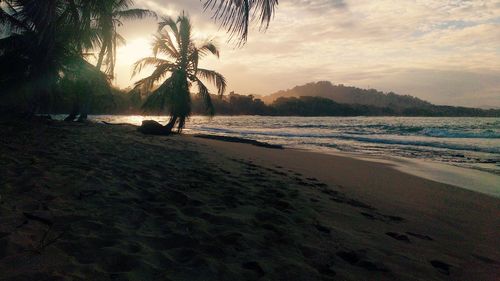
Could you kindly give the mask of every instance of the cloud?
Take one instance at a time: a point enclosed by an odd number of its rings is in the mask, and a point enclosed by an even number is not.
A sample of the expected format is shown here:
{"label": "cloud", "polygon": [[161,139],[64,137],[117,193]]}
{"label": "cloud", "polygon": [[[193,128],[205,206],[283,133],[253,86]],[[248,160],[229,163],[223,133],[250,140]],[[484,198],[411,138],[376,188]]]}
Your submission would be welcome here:
{"label": "cloud", "polygon": [[[281,0],[274,19],[267,32],[259,32],[259,25],[253,25],[247,44],[240,49],[227,42],[228,37],[213,20],[210,12],[203,12],[201,0],[136,0],[137,6],[146,7],[174,17],[181,10],[189,11],[199,38],[214,35],[222,49],[221,60],[211,59],[202,64],[216,69],[228,77],[230,89],[243,93],[265,94],[311,81],[324,80],[364,87],[375,87],[385,90],[414,95],[438,103],[446,102],[463,105],[483,105],[485,101],[500,106],[500,84],[493,81],[500,73],[500,8],[498,1],[488,0],[461,1],[457,0],[402,0],[395,2],[391,0]],[[154,21],[126,25],[122,32],[127,39],[137,40],[147,38],[155,31]],[[128,83],[127,79],[121,79],[120,86]]]}

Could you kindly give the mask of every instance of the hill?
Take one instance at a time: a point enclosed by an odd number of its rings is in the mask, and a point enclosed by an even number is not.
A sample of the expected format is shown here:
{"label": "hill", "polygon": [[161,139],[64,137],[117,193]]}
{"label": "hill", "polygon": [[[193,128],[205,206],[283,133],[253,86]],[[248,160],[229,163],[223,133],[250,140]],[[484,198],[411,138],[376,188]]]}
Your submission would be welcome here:
{"label": "hill", "polygon": [[419,108],[425,108],[432,107],[432,104],[428,102],[409,95],[399,95],[392,92],[386,93],[381,92],[374,89],[363,89],[355,87],[340,85],[334,85],[328,81],[321,81],[319,82],[314,82],[299,86],[297,86],[291,89],[279,91],[270,95],[262,97],[262,99],[265,103],[270,104],[281,97],[290,97],[313,96],[327,98],[339,103],[346,104],[352,104],[382,107],[386,107],[394,109]]}

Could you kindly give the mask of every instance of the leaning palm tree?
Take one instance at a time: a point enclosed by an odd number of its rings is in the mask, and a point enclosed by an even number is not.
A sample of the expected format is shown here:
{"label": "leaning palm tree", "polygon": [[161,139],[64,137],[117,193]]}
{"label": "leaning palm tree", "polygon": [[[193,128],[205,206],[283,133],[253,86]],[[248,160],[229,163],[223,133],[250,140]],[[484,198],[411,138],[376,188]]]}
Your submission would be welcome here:
{"label": "leaning palm tree", "polygon": [[238,37],[240,43],[245,43],[247,38],[249,25],[252,19],[260,22],[262,29],[266,29],[274,14],[276,6],[278,5],[278,0],[204,0],[204,10],[211,10],[214,12],[213,17],[216,21],[220,22],[222,26],[226,28],[231,35],[231,39],[234,36]]}
{"label": "leaning palm tree", "polygon": [[[210,91],[201,79],[213,83],[216,87],[220,97],[224,94],[226,86],[226,79],[218,72],[198,67],[199,59],[209,54],[219,56],[218,48],[211,42],[206,42],[200,45],[196,45],[191,36],[192,28],[189,18],[184,13],[175,20],[169,17],[163,18],[159,25],[159,30],[152,45],[154,56],[141,59],[134,64],[133,76],[147,66],[153,66],[155,69],[151,75],[138,81],[135,88],[144,91],[149,91],[154,88],[157,83],[163,81],[149,96],[142,107],[146,110],[160,112],[167,111],[170,115],[170,120],[163,128],[163,133],[169,134],[177,123],[177,132],[182,131],[187,117],[191,114],[191,101],[190,86],[196,85],[199,97],[203,100],[208,114],[212,116],[214,112]],[[159,57],[160,53],[164,58]]]}

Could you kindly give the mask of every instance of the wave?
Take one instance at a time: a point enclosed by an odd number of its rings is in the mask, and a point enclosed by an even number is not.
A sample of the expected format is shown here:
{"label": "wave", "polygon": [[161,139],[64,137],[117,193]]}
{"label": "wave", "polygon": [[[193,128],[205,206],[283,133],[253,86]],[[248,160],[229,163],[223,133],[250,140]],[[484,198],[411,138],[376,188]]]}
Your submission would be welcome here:
{"label": "wave", "polygon": [[[473,145],[450,143],[443,141],[438,141],[435,139],[423,140],[401,139],[400,136],[394,135],[383,135],[369,136],[353,134],[333,133],[300,133],[268,131],[244,130],[236,130],[208,127],[201,127],[196,129],[207,132],[220,133],[230,135],[249,136],[258,139],[263,136],[267,137],[284,138],[289,138],[310,139],[313,143],[312,139],[322,139],[324,144],[324,139],[333,139],[348,140],[367,143],[375,143],[392,145],[411,146],[420,146],[445,149],[481,152],[490,153],[500,153],[500,147],[485,147]],[[321,145],[319,141],[317,145]]]}
{"label": "wave", "polygon": [[446,149],[455,150],[470,151],[490,153],[500,153],[500,148],[488,147],[482,147],[471,145],[460,144],[431,141],[411,140],[392,139],[386,138],[355,137],[345,135],[347,136],[339,136],[336,138],[342,139],[359,141],[364,142],[386,144],[398,145],[409,146],[420,146]]}
{"label": "wave", "polygon": [[417,136],[423,136],[439,138],[472,138],[477,139],[481,138],[488,139],[500,139],[500,132],[491,129],[470,131],[463,130],[459,131],[455,128],[427,128],[420,126],[403,126],[381,125],[337,125],[325,125],[321,124],[317,125],[307,124],[305,125],[295,125],[290,127],[294,128],[329,129],[334,130],[339,129],[345,133],[350,134],[364,135],[375,134],[392,134],[406,136],[410,135]]}
{"label": "wave", "polygon": [[458,132],[455,130],[428,128],[430,129],[423,129],[421,132],[422,135],[431,137],[444,138],[476,138],[495,139],[500,138],[500,132],[496,132],[492,130],[485,130],[477,132]]}
{"label": "wave", "polygon": [[303,129],[318,129],[325,132],[327,129],[348,134],[366,135],[373,134],[392,134],[404,136],[412,135],[415,136],[424,136],[440,138],[480,138],[493,139],[500,138],[500,132],[496,129],[481,128],[466,126],[462,127],[459,125],[447,125],[440,127],[428,127],[420,125],[386,124],[353,124],[349,123],[340,124],[336,123],[328,124],[282,124],[278,127],[284,128]]}

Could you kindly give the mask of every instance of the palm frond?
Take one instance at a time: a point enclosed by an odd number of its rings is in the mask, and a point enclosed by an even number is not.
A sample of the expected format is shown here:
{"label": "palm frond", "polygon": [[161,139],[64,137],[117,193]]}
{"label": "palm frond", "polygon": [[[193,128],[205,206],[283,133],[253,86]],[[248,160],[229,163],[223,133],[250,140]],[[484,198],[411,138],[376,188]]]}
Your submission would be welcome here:
{"label": "palm frond", "polygon": [[221,74],[215,71],[199,68],[197,70],[197,75],[198,75],[204,79],[208,80],[209,82],[214,84],[217,88],[218,89],[218,93],[220,96],[224,94],[227,86],[225,77]]}
{"label": "palm frond", "polygon": [[126,44],[126,42],[125,38],[120,35],[121,34],[116,33],[115,36],[116,41],[115,43],[115,47],[117,46],[121,46]]}
{"label": "palm frond", "polygon": [[156,19],[157,19],[157,14],[154,12],[150,10],[146,9],[131,9],[127,10],[117,11],[114,13],[117,17],[129,20],[142,19],[148,17],[152,17]]}
{"label": "palm frond", "polygon": [[[240,38],[240,43],[246,42],[248,34],[249,24],[252,19],[251,17],[255,18],[259,21],[262,28],[266,29],[275,13],[275,9],[278,4],[278,0],[205,0],[204,5],[204,9],[213,11],[213,17],[216,21],[220,22],[221,26],[226,28],[231,35],[231,39],[235,35]],[[253,16],[251,14],[253,10]]]}
{"label": "palm frond", "polygon": [[[119,9],[128,8],[134,4],[134,1],[132,0],[113,0],[111,3],[113,4],[113,8],[115,9]],[[105,2],[109,2],[111,1],[106,1],[100,0],[98,1]]]}
{"label": "palm frond", "polygon": [[200,55],[199,54],[199,50],[195,48],[194,47],[190,54],[188,58],[189,64],[191,64],[192,69],[195,71],[198,69],[199,59]]}
{"label": "palm frond", "polygon": [[158,31],[160,31],[164,28],[168,26],[171,30],[172,31],[177,42],[180,40],[179,36],[179,32],[176,21],[174,20],[170,17],[162,17],[162,22],[161,20],[158,24]]}
{"label": "palm frond", "polygon": [[209,53],[213,54],[214,55],[218,58],[219,58],[219,50],[217,46],[213,43],[211,42],[207,42],[197,49],[202,56],[204,56]]}
{"label": "palm frond", "polygon": [[147,97],[146,100],[142,106],[142,109],[146,112],[160,113],[165,110],[166,105],[168,104],[168,100],[171,100],[172,90],[173,78],[169,78]]}
{"label": "palm frond", "polygon": [[64,74],[62,79],[67,82],[69,81],[72,83],[80,83],[85,85],[85,93],[94,96],[112,96],[111,84],[109,78],[106,74],[102,72],[95,66],[84,60],[80,55],[76,54],[70,56],[66,58],[66,62],[64,67],[62,70]]}
{"label": "palm frond", "polygon": [[189,48],[192,42],[191,37],[191,35],[192,27],[188,16],[184,15],[184,13],[178,17],[177,22],[179,26],[179,39],[178,43],[179,47],[179,52],[182,54],[188,54]]}
{"label": "palm frond", "polygon": [[153,49],[153,53],[156,57],[157,56],[159,51],[164,54],[176,59],[180,58],[179,57],[179,54],[175,47],[175,46],[168,32],[159,32],[159,35],[155,35],[154,37],[155,39],[152,44]]}
{"label": "palm frond", "polygon": [[198,95],[202,100],[208,115],[210,116],[214,116],[215,112],[210,93],[207,87],[198,79],[196,79],[196,81],[198,88]]}
{"label": "palm frond", "polygon": [[168,75],[174,71],[174,69],[171,64],[161,64],[155,67],[155,69],[151,75],[147,77],[136,82],[135,85],[136,87],[140,87],[145,91],[152,89],[155,84],[156,83],[163,79]]}
{"label": "palm frond", "polygon": [[174,71],[171,76],[167,79],[155,90],[151,94],[147,99],[142,108],[147,111],[153,111],[160,112],[166,110],[171,114],[175,115],[181,118],[189,116],[191,109],[190,102],[190,98],[187,85],[183,73],[178,71]]}
{"label": "palm frond", "polygon": [[134,63],[133,68],[133,72],[132,76],[134,76],[141,72],[144,67],[148,66],[152,66],[157,67],[161,65],[166,65],[170,67],[172,70],[175,66],[175,64],[167,60],[162,59],[155,57],[147,57],[142,59],[141,59]]}
{"label": "palm frond", "polygon": [[17,11],[13,10],[9,7],[11,6],[6,6],[4,11],[4,8],[0,7],[0,32],[5,31],[11,33],[15,33],[25,31],[30,29],[28,25],[17,17],[16,14],[18,14]]}

